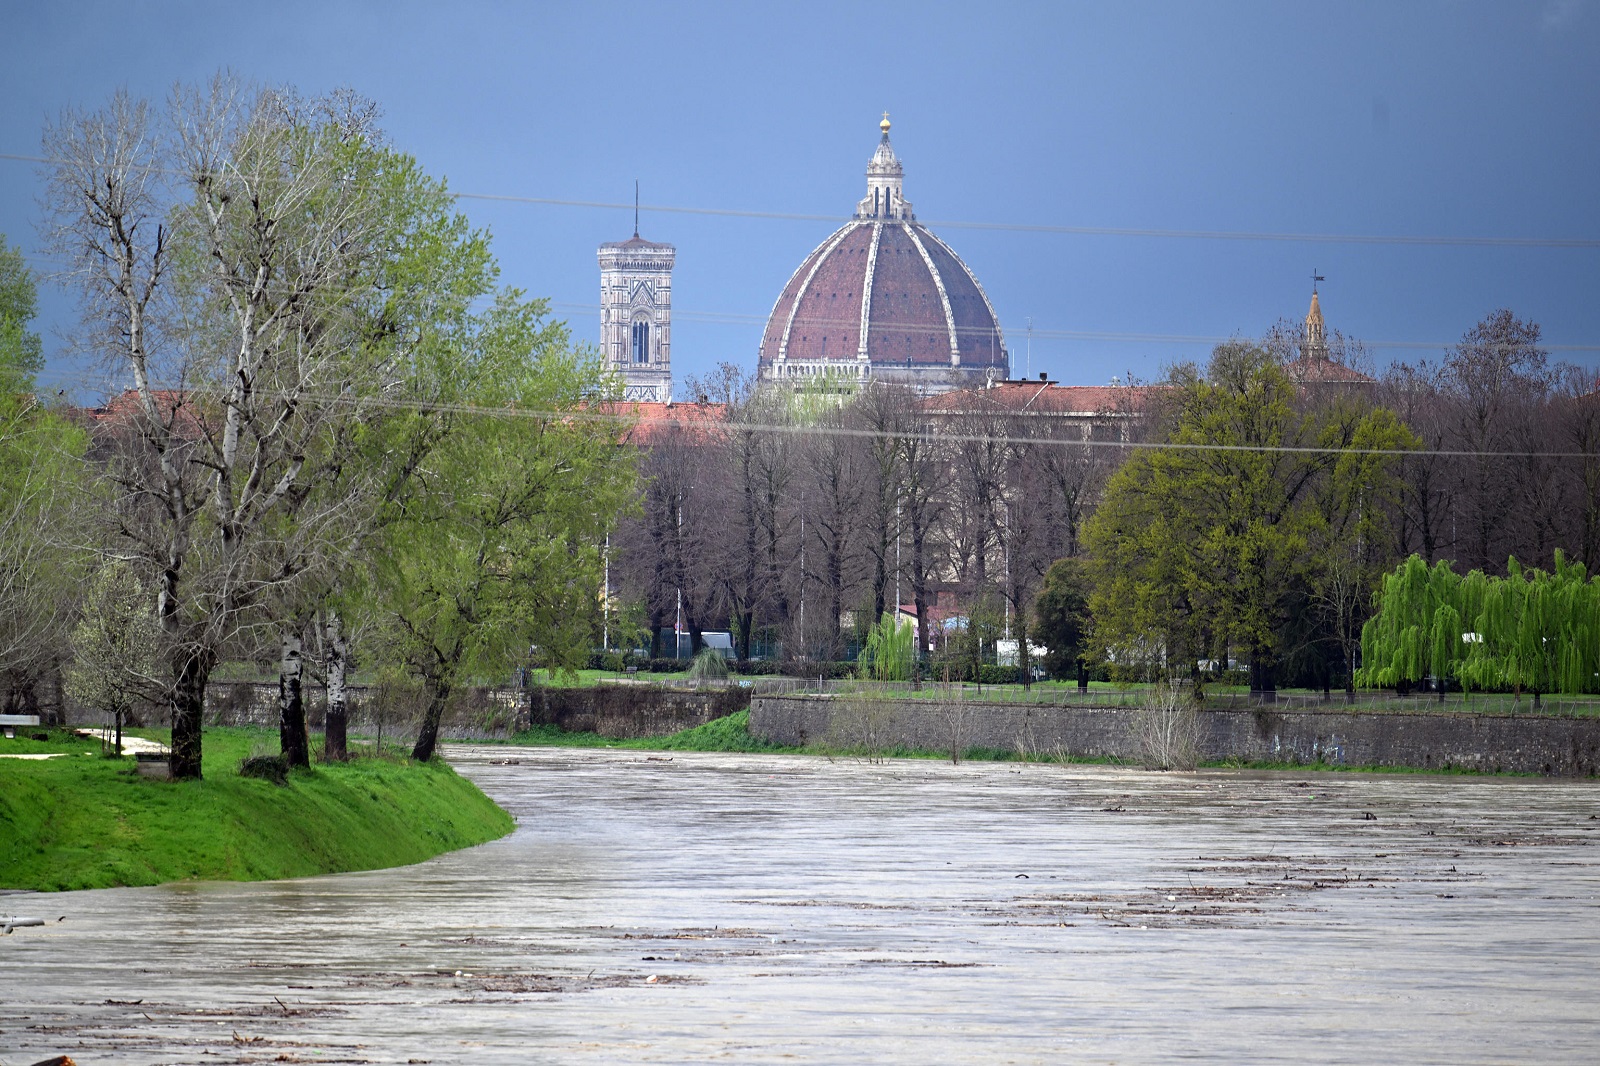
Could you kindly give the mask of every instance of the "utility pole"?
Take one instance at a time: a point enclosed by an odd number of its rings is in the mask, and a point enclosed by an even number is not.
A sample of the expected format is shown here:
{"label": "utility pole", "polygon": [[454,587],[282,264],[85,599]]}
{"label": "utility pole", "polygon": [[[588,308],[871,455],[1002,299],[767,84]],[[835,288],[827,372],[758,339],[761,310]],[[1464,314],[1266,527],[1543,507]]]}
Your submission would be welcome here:
{"label": "utility pole", "polygon": [[682,660],[683,597],[681,584],[683,568],[682,551],[682,534],[683,514],[681,489],[678,495],[678,502],[676,518],[677,534],[678,572],[679,581],[677,589],[676,606],[674,654],[675,660]]}
{"label": "utility pole", "polygon": [[1004,598],[1005,618],[1004,632],[1007,642],[1011,639],[1009,624],[1010,622],[1012,590],[1009,560],[1009,542],[1010,538],[1009,517],[1009,506],[1007,501],[1002,500],[1004,519],[1005,537],[1003,543],[1003,549],[1006,585],[1006,593]]}

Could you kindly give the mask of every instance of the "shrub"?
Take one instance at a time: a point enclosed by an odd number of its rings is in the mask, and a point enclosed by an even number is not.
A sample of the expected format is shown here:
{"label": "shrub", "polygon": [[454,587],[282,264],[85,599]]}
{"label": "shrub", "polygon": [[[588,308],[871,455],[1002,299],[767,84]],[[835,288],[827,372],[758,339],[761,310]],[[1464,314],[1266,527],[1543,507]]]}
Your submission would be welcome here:
{"label": "shrub", "polygon": [[1194,706],[1183,691],[1161,681],[1152,688],[1133,720],[1133,741],[1145,768],[1155,770],[1193,770],[1198,762],[1198,721]]}
{"label": "shrub", "polygon": [[278,785],[287,785],[288,761],[283,755],[254,755],[244,759],[240,765],[239,772],[241,776],[268,780]]}
{"label": "shrub", "polygon": [[885,612],[879,622],[869,630],[859,661],[859,673],[865,679],[881,681],[905,681],[911,679],[914,663],[915,627],[907,620],[897,619],[895,615]]}
{"label": "shrub", "polygon": [[720,680],[728,678],[729,672],[727,661],[719,651],[710,648],[702,650],[693,660],[689,670],[689,677],[697,681]]}

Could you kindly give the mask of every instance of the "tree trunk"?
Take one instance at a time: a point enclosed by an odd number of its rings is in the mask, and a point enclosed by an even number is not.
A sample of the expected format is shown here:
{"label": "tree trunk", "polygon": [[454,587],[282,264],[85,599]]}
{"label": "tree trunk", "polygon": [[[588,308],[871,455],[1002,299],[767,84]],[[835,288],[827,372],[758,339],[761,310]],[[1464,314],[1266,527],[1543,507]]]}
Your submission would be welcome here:
{"label": "tree trunk", "polygon": [[1256,646],[1252,648],[1250,673],[1252,694],[1264,702],[1275,702],[1276,697],[1274,671],[1270,652],[1262,646]]}
{"label": "tree trunk", "polygon": [[738,613],[736,617],[736,624],[738,631],[738,641],[737,658],[743,661],[749,661],[753,623],[753,613],[747,609]]}
{"label": "tree trunk", "polygon": [[348,659],[348,647],[337,612],[329,611],[326,618],[325,629],[327,644],[326,658],[327,698],[324,731],[325,738],[324,761],[345,761],[348,757],[348,729],[346,680]]}
{"label": "tree trunk", "polygon": [[205,693],[212,663],[209,655],[201,651],[189,651],[175,669],[174,684],[169,697],[169,707],[171,719],[171,777],[176,780],[201,778],[202,735]]}
{"label": "tree trunk", "polygon": [[1076,670],[1077,688],[1081,694],[1087,694],[1089,687],[1089,680],[1085,660],[1081,658],[1076,660]]}
{"label": "tree trunk", "polygon": [[422,763],[432,759],[436,750],[442,715],[450,693],[450,684],[440,681],[429,680],[427,684],[428,696],[428,703],[411,758]]}
{"label": "tree trunk", "polygon": [[1031,662],[1028,645],[1028,637],[1026,621],[1026,615],[1019,609],[1017,613],[1017,626],[1015,631],[1017,636],[1018,646],[1017,658],[1021,668],[1022,682],[1025,691],[1031,691]]}
{"label": "tree trunk", "polygon": [[279,707],[280,711],[280,750],[289,767],[309,768],[308,734],[305,715],[302,680],[303,672],[303,649],[299,633],[285,630],[281,638]]}

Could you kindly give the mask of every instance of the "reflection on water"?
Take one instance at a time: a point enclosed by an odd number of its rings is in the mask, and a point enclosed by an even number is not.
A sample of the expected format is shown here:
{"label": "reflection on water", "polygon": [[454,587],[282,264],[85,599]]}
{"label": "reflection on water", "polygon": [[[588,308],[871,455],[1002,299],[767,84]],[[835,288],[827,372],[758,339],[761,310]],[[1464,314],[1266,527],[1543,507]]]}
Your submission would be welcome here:
{"label": "reflection on water", "polygon": [[520,820],[510,838],[405,869],[267,884],[197,884],[0,899],[0,912],[67,914],[67,922],[0,939],[0,1062],[27,1062],[66,1051],[83,1063],[218,1062],[840,1061],[1161,1062],[1590,1061],[1600,1043],[1598,787],[1591,783],[1352,775],[1151,774],[1113,769],[901,762],[879,765],[796,757],[457,748],[451,757]]}

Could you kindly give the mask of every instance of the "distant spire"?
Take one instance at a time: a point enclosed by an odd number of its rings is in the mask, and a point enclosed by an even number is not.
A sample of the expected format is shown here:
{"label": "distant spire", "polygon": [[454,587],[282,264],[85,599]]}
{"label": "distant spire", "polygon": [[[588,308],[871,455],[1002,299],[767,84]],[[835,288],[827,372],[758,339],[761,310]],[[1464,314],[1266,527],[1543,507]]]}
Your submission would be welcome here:
{"label": "distant spire", "polygon": [[635,204],[635,213],[634,238],[639,238],[639,181],[636,177]]}
{"label": "distant spire", "polygon": [[1325,323],[1316,286],[1317,282],[1327,279],[1313,272],[1313,292],[1305,321],[1301,349],[1302,360],[1325,360],[1329,358],[1325,332]]}

